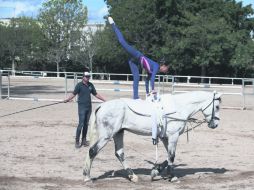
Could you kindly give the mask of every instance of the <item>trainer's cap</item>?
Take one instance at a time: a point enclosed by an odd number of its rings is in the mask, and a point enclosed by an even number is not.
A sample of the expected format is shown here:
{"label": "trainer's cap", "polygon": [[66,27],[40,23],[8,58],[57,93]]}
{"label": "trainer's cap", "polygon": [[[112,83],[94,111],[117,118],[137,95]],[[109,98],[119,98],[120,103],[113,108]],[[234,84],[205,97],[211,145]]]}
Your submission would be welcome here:
{"label": "trainer's cap", "polygon": [[83,76],[89,76],[90,78],[90,73],[89,72],[85,72],[84,71]]}

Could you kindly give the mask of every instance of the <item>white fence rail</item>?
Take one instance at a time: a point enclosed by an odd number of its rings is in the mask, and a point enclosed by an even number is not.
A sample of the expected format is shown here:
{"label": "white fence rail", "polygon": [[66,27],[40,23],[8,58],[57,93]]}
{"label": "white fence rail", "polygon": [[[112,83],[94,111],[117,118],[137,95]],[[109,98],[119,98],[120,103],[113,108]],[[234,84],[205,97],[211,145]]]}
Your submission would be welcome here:
{"label": "white fence rail", "polygon": [[[241,108],[244,109],[246,108],[246,95],[254,95],[254,79],[237,78],[221,77],[210,77],[190,76],[172,76],[172,93],[178,93],[196,90],[214,91],[215,90],[220,92],[224,95],[229,95],[240,96],[241,100]],[[230,107],[232,108],[236,108],[238,107],[232,106]]]}
{"label": "white fence rail", "polygon": [[[83,77],[81,72],[73,73],[75,72],[59,72],[61,73],[42,71],[16,71],[14,76],[11,70],[0,70],[0,98],[15,99],[19,99],[41,101],[45,100],[52,101],[58,101],[64,99],[68,93],[72,91],[77,83]],[[199,90],[212,91],[217,90],[225,95],[234,96],[239,96],[241,100],[241,107],[243,110],[246,106],[246,96],[251,95],[253,99],[254,91],[254,79],[252,78],[247,79],[243,78],[215,77],[184,76],[158,75],[156,79],[156,89],[162,93],[178,93],[195,90]],[[96,88],[98,91],[111,92],[121,92],[120,98],[124,94],[128,97],[132,97],[132,74],[100,73],[92,73],[91,80],[96,84]],[[139,93],[145,94],[144,82],[140,81]],[[145,78],[145,75],[140,76]]]}

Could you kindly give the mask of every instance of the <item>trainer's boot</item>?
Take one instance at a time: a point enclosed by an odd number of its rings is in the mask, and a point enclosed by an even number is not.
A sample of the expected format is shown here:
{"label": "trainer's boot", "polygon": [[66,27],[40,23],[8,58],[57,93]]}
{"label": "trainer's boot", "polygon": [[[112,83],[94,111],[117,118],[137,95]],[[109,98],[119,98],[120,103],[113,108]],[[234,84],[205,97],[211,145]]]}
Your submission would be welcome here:
{"label": "trainer's boot", "polygon": [[80,146],[79,139],[76,139],[75,142],[75,148],[80,148]]}

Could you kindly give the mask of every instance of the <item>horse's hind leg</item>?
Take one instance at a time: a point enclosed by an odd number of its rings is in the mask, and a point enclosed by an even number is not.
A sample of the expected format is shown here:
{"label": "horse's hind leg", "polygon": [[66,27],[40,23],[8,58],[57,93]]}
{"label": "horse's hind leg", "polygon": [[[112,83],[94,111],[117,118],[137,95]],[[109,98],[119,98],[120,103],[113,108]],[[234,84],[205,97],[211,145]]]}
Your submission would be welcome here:
{"label": "horse's hind leg", "polygon": [[128,173],[128,177],[131,181],[136,182],[138,181],[138,177],[136,176],[131,168],[129,168],[125,160],[123,144],[123,140],[124,130],[119,131],[114,137],[113,137],[115,145],[115,154],[118,159],[121,163],[124,168],[127,172]]}
{"label": "horse's hind leg", "polygon": [[88,151],[85,161],[83,172],[84,177],[84,181],[89,181],[91,179],[90,176],[90,172],[92,164],[93,161],[96,156],[102,148],[106,145],[109,140],[109,138],[102,138],[98,140],[97,141],[97,142],[92,145],[89,149],[89,153]]}

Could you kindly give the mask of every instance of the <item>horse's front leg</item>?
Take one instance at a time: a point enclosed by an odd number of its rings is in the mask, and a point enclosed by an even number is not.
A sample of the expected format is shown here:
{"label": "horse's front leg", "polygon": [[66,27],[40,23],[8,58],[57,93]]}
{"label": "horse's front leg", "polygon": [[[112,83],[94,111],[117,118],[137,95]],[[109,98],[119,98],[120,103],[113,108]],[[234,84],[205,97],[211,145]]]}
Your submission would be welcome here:
{"label": "horse's front leg", "polygon": [[[152,180],[157,176],[163,171],[164,171],[165,167],[166,169],[168,165],[168,161],[166,159],[164,162],[160,164],[156,164],[153,168],[151,172],[151,180]],[[168,152],[168,139],[167,137],[165,138],[161,138],[161,140],[167,152]]]}
{"label": "horse's front leg", "polygon": [[168,136],[168,159],[167,174],[170,179],[173,179],[174,175],[173,166],[173,161],[174,163],[176,149],[177,143],[179,136],[179,132],[175,132],[177,133],[171,134]]}
{"label": "horse's front leg", "polygon": [[137,182],[138,181],[138,177],[135,174],[131,168],[129,168],[125,160],[123,144],[123,139],[124,131],[122,131],[124,130],[120,131],[113,137],[115,145],[115,154],[118,159],[121,163],[125,170],[127,171],[129,180],[133,182]]}
{"label": "horse's front leg", "polygon": [[179,132],[171,133],[173,132],[169,133],[168,137],[162,139],[163,144],[168,154],[168,158],[162,163],[155,166],[151,172],[151,178],[153,181],[153,178],[159,175],[165,168],[167,169],[166,173],[167,177],[169,177],[171,181],[173,181],[177,179],[174,175],[173,166],[175,155],[177,143],[179,136]]}
{"label": "horse's front leg", "polygon": [[176,148],[177,142],[179,135],[177,134],[172,134],[174,135],[170,135],[170,137],[164,138],[162,140],[164,146],[168,154],[168,156],[167,160],[166,160],[160,164],[155,165],[151,172],[151,180],[152,180],[161,173],[165,170],[165,168],[167,169],[166,173],[166,177],[169,177],[172,181],[172,179],[175,180],[176,178],[173,173],[173,163],[174,161]]}

